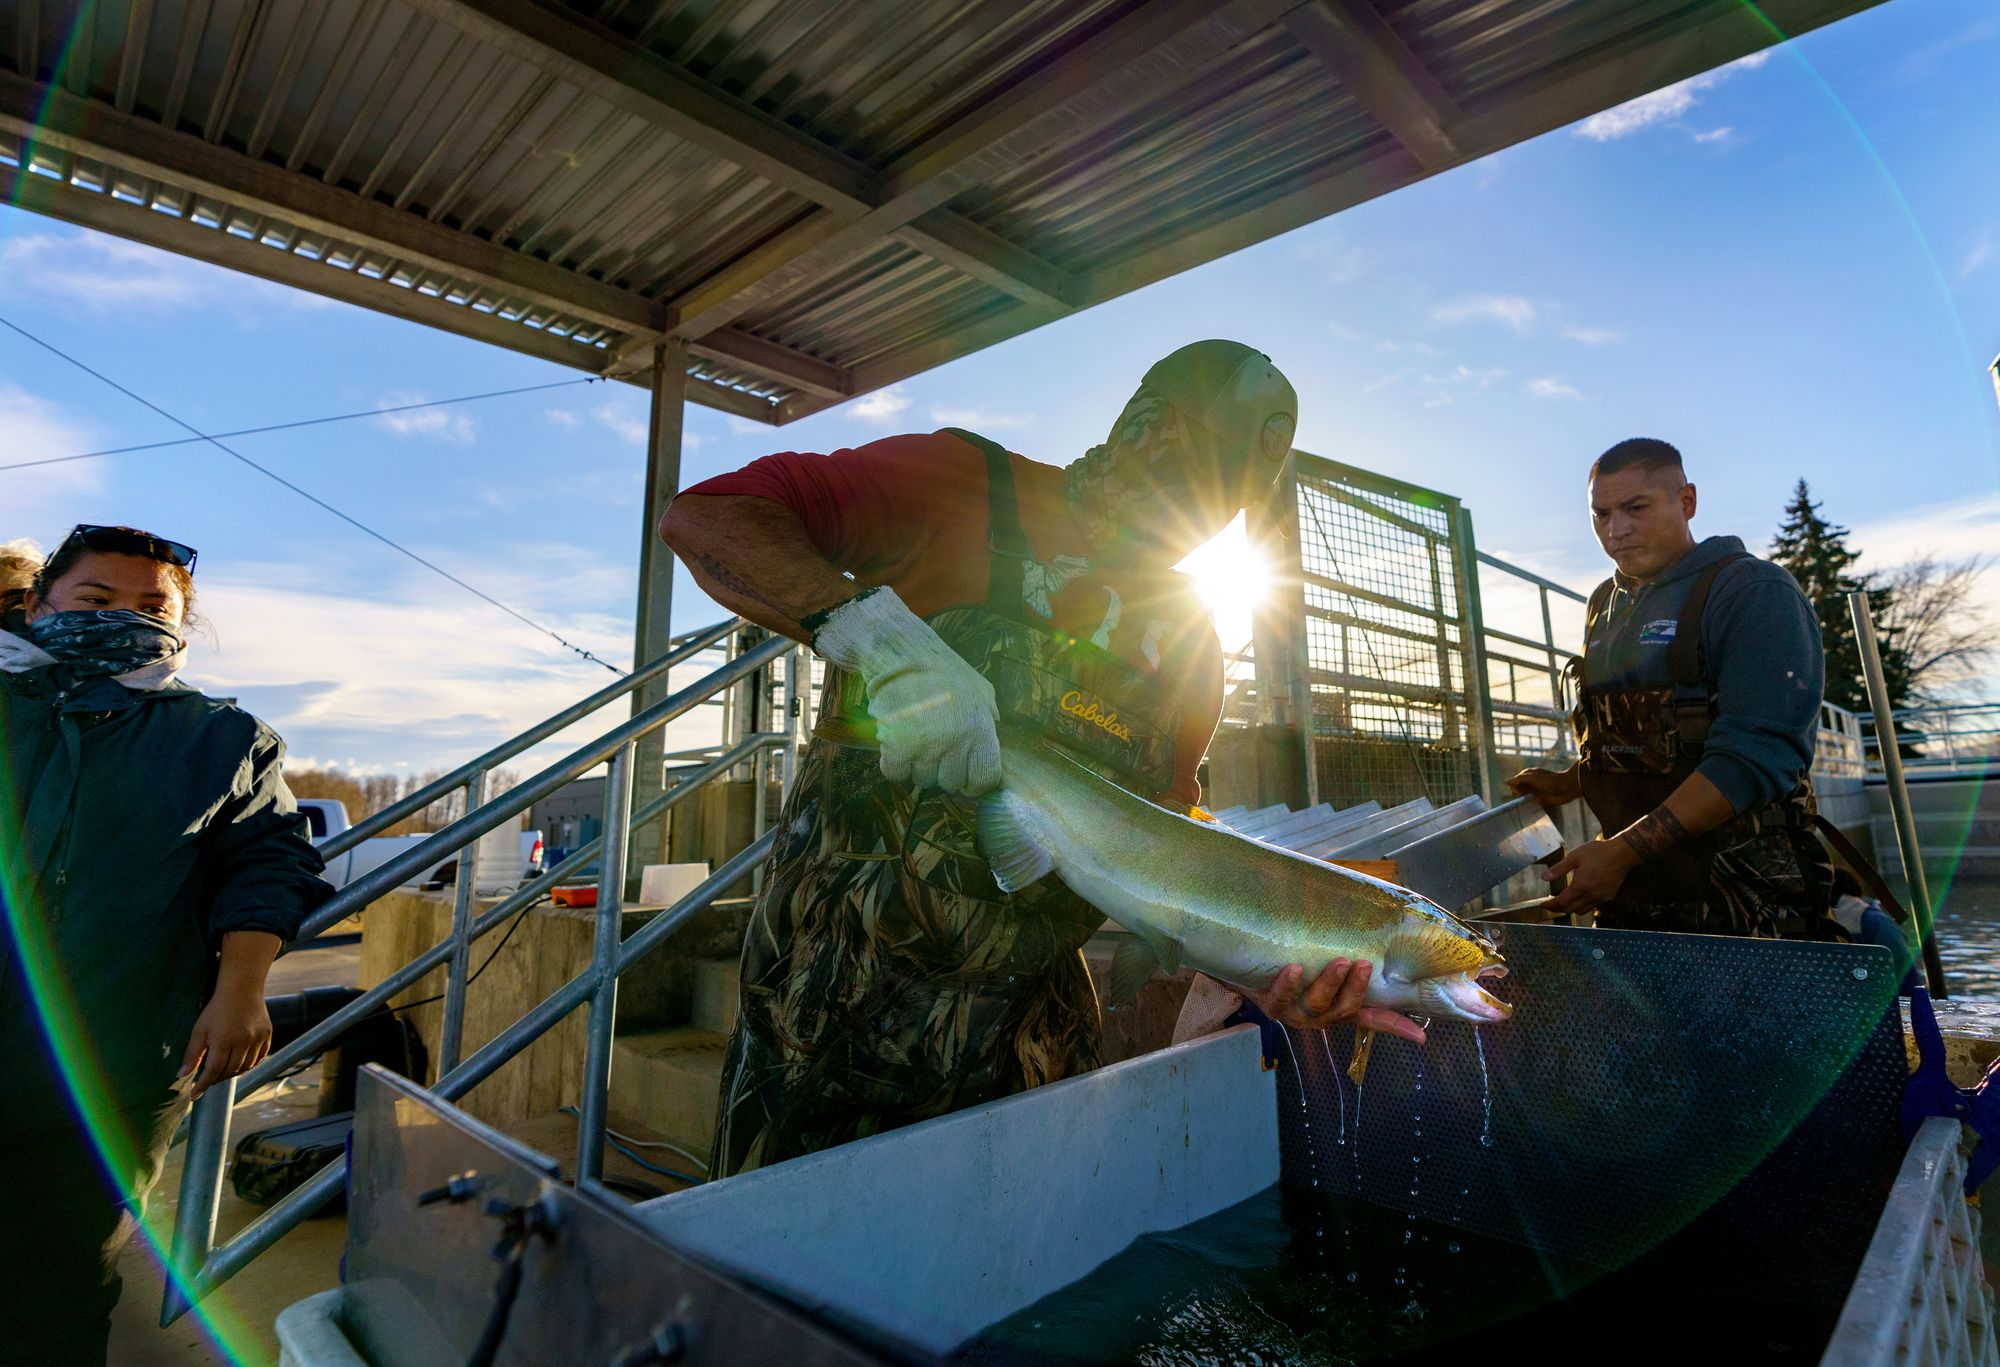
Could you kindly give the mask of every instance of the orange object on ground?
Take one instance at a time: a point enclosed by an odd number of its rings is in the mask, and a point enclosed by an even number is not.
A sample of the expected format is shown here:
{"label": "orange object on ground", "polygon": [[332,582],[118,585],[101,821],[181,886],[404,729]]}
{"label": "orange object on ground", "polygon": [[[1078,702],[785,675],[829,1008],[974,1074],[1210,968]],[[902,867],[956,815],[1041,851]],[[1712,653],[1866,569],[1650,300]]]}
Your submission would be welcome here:
{"label": "orange object on ground", "polygon": [[551,892],[551,899],[554,905],[562,907],[587,908],[597,906],[598,890],[595,885],[575,887],[558,887]]}

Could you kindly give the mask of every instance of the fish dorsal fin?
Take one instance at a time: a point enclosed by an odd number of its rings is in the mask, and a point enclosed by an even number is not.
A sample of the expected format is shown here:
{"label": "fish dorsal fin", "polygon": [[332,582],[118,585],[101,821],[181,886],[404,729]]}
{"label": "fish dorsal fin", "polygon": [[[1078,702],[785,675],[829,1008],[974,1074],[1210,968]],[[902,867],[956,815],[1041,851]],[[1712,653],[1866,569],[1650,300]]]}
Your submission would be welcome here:
{"label": "fish dorsal fin", "polygon": [[991,868],[996,882],[1002,890],[1011,893],[1027,887],[1051,872],[1054,867],[1049,852],[1034,841],[1017,819],[1015,801],[1004,791],[981,800],[977,808],[976,827],[979,847]]}
{"label": "fish dorsal fin", "polygon": [[1110,999],[1116,1004],[1124,1004],[1135,999],[1143,985],[1161,965],[1149,947],[1138,938],[1124,939],[1114,953],[1110,971]]}

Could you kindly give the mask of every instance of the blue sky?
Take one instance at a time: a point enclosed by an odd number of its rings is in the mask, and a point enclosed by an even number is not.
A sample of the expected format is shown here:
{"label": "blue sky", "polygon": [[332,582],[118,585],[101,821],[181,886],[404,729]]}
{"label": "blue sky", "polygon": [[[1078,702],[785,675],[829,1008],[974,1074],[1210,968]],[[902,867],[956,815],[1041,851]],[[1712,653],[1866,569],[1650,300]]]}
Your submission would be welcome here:
{"label": "blue sky", "polygon": [[[1207,336],[1236,336],[1269,351],[1301,391],[1300,447],[1457,494],[1472,508],[1481,547],[1585,589],[1605,571],[1584,517],[1582,473],[1592,455],[1621,436],[1659,434],[1681,445],[1703,499],[1698,531],[1738,533],[1761,548],[1801,475],[1876,564],[2000,546],[2000,411],[1984,369],[2000,346],[2000,124],[1992,117],[2000,15],[1977,0],[1896,0],[1800,41],[1426,182],[782,430],[690,409],[689,482],[776,449],[828,450],[949,423],[979,427],[1029,456],[1062,463],[1100,439],[1140,372],[1168,346]],[[211,631],[190,676],[267,716],[302,759],[372,769],[451,763],[604,681],[603,673],[209,448],[194,446],[0,474],[0,535],[54,540],[75,521],[130,521],[197,545]],[[645,396],[627,385],[591,384],[408,417],[236,440],[236,447],[609,659],[629,659]],[[4,314],[209,431],[575,377],[573,372],[0,208]],[[170,424],[11,334],[0,332],[0,462],[180,436]],[[721,615],[681,577],[677,625]]]}

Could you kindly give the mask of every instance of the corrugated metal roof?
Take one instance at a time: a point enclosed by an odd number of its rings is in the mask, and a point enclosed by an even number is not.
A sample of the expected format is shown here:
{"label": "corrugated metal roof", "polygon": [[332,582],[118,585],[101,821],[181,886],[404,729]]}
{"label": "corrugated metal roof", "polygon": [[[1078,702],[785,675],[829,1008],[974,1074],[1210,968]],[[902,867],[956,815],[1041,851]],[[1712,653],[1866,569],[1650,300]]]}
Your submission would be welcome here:
{"label": "corrugated metal roof", "polygon": [[600,373],[641,374],[664,337],[690,343],[690,398],[768,421],[786,421],[1684,77],[1871,4],[1874,0],[1771,0],[1758,14],[1730,0],[610,0],[0,0],[0,193],[25,206]]}

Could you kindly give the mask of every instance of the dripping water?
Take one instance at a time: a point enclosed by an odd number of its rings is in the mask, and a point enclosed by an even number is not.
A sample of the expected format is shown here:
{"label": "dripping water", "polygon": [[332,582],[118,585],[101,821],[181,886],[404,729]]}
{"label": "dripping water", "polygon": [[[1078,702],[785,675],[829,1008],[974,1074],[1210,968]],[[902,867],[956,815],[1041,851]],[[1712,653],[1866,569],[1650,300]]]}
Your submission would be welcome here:
{"label": "dripping water", "polygon": [[1480,1147],[1489,1149],[1494,1146],[1491,1133],[1492,1115],[1492,1101],[1489,1071],[1483,1045],[1483,1034],[1475,1025],[1472,1029],[1482,1074],[1482,1130],[1479,1140]]}
{"label": "dripping water", "polygon": [[1279,1022],[1279,1028],[1293,1066],[1293,1079],[1298,1092],[1308,1153],[1308,1162],[1313,1172],[1312,1187],[1320,1187],[1319,1171],[1310,1129],[1310,1107],[1299,1057],[1292,1043],[1290,1027]]}
{"label": "dripping water", "polygon": [[1339,1103],[1340,1128],[1338,1138],[1339,1145],[1344,1147],[1347,1142],[1347,1130],[1344,1085],[1340,1068],[1335,1061],[1332,1053],[1327,1030],[1323,1029],[1318,1032],[1323,1051],[1330,1069],[1330,1075]]}

